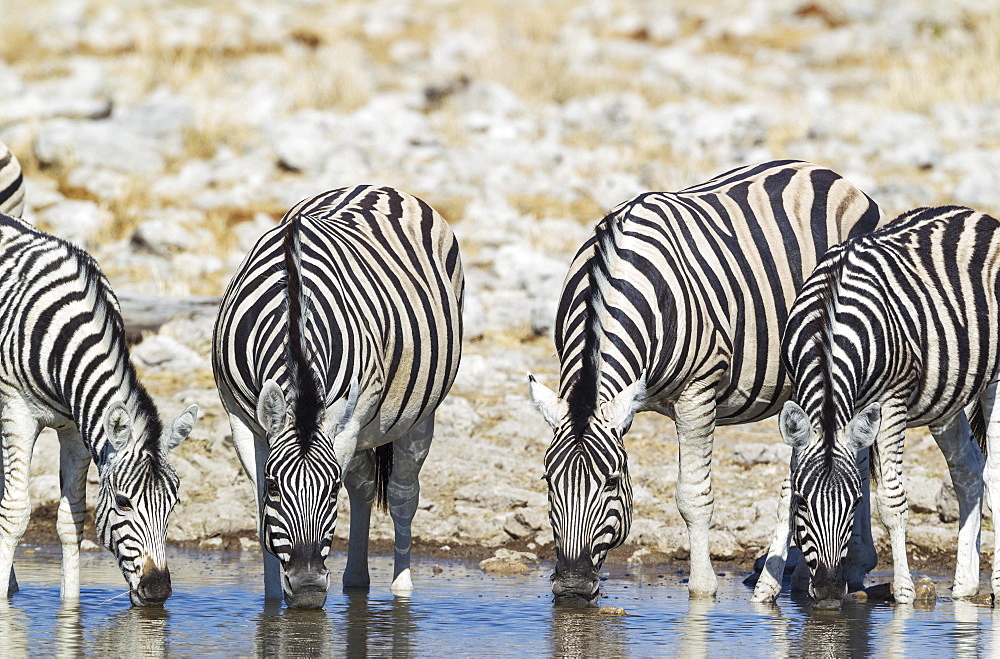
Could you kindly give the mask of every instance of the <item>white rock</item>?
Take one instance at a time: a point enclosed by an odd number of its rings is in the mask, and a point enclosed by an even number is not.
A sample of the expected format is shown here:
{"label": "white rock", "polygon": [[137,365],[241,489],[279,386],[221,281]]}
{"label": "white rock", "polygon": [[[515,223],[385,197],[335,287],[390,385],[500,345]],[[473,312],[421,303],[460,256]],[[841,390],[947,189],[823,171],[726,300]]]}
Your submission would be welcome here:
{"label": "white rock", "polygon": [[58,501],[60,497],[60,485],[59,476],[55,474],[41,474],[30,478],[29,483],[29,494],[32,507],[53,503]]}
{"label": "white rock", "polygon": [[[183,222],[169,219],[165,216],[154,219],[144,220],[135,228],[131,238],[131,243],[133,248],[147,251],[160,256],[169,256],[176,252],[187,251],[192,251],[203,245],[209,244],[211,235],[204,229],[191,222]],[[199,220],[203,217],[200,213],[194,213],[195,218]]]}
{"label": "white rock", "polygon": [[103,225],[111,220],[110,213],[102,209],[95,203],[91,201],[66,199],[55,203],[35,213],[38,225],[44,230],[52,234],[81,246],[86,247]]}
{"label": "white rock", "polygon": [[467,436],[471,435],[482,419],[466,398],[455,395],[449,395],[441,404],[435,413],[435,428],[447,428],[461,436]]}
{"label": "white rock", "polygon": [[479,504],[493,511],[507,511],[517,508],[529,506],[534,507],[546,507],[548,498],[544,494],[505,485],[488,485],[480,483],[474,483],[460,488],[454,494],[456,501],[467,501]]}
{"label": "white rock", "polygon": [[143,177],[154,177],[166,167],[162,145],[154,138],[112,121],[74,121],[63,119],[56,119],[40,124],[34,147],[35,155],[43,164],[62,166],[68,168],[83,165],[107,169]]}
{"label": "white rock", "polygon": [[[940,479],[932,478],[904,472],[905,488],[908,506],[915,513],[933,513],[938,511],[937,497],[942,488]],[[954,490],[951,495],[954,496]]]}
{"label": "white rock", "polygon": [[792,448],[783,443],[773,443],[767,444],[763,443],[741,442],[734,447],[732,457],[733,461],[744,466],[773,463],[782,464],[788,464],[792,453]]}
{"label": "white rock", "polygon": [[187,371],[209,367],[208,360],[174,339],[158,334],[147,337],[131,350],[132,359],[139,365],[147,368],[177,371]]}

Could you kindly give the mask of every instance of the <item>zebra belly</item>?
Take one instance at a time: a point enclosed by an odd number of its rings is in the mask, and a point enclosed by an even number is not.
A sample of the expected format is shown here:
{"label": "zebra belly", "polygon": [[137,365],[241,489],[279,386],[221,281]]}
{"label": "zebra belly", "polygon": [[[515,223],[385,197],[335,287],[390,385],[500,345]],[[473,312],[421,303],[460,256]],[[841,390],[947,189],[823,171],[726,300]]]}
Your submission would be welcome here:
{"label": "zebra belly", "polygon": [[907,407],[907,427],[918,427],[930,425],[950,418],[964,410],[968,405],[972,403],[981,392],[982,387],[977,388],[973,381],[963,383],[958,389],[947,392],[943,395],[936,395],[926,389],[919,390]]}

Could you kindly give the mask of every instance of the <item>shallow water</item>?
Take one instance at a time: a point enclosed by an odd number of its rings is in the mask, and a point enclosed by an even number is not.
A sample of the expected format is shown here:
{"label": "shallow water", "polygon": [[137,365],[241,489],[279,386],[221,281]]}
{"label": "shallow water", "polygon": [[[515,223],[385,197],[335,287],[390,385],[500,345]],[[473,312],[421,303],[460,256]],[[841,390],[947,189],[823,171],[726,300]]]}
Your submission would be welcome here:
{"label": "shallow water", "polygon": [[[743,657],[911,655],[986,656],[1000,652],[1000,620],[989,607],[942,599],[928,609],[850,603],[838,611],[822,611],[784,592],[774,606],[748,604],[750,590],[741,584],[743,573],[724,573],[716,601],[689,601],[681,573],[672,570],[613,568],[607,573],[601,605],[623,607],[628,614],[621,617],[598,616],[593,610],[565,610],[552,607],[547,565],[525,576],[484,575],[475,563],[414,558],[414,596],[395,599],[387,592],[392,569],[389,557],[372,557],[372,590],[367,594],[347,594],[332,588],[324,611],[299,611],[264,605],[258,554],[172,550],[169,557],[175,593],[162,609],[131,609],[122,578],[108,552],[84,554],[81,604],[63,607],[59,600],[59,552],[53,547],[18,552],[16,563],[22,590],[7,602],[0,600],[0,657],[39,656],[397,656],[626,656]],[[336,554],[329,562],[337,580],[345,558]],[[948,580],[938,581],[938,592],[946,592]]]}

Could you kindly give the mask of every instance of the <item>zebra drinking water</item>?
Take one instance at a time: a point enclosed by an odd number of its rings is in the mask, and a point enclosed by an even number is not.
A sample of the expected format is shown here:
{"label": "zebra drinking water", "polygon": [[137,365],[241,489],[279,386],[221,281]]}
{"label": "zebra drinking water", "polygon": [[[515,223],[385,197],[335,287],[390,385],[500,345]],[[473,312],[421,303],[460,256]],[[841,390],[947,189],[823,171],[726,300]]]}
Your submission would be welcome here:
{"label": "zebra drinking water", "polygon": [[61,497],[57,517],[57,529],[62,548],[61,596],[65,599],[79,598],[79,551],[86,509],[87,469],[93,459],[101,479],[94,521],[100,540],[115,556],[129,586],[133,605],[161,604],[172,593],[165,553],[166,523],[177,498],[178,478],[166,455],[189,435],[196,420],[197,406],[190,406],[165,429],[152,399],[139,382],[129,357],[119,305],[107,279],[91,256],[68,243],[37,230],[20,220],[0,213],[0,382],[0,431],[3,447],[3,496],[0,502],[0,580],[11,574],[7,595],[18,589],[12,573],[13,554],[29,522],[28,476],[35,440],[43,427],[53,427],[59,436]]}
{"label": "zebra drinking water", "polygon": [[558,396],[529,375],[531,396],[555,434],[545,458],[551,520],[558,554],[552,589],[558,600],[593,600],[598,594],[598,572],[609,549],[624,542],[631,522],[631,487],[623,439],[637,411],[654,410],[674,418],[679,442],[679,474],[675,499],[689,530],[691,560],[689,590],[693,596],[713,596],[718,583],[710,561],[708,534],[714,499],[710,482],[714,426],[760,420],[775,413],[788,394],[788,384],[778,356],[780,336],[790,304],[803,281],[829,247],[851,236],[870,232],[881,218],[876,204],[836,173],[802,161],[776,161],[734,170],[679,193],[645,193],[621,205],[600,222],[571,265],[556,314],[555,340],[561,366]]}
{"label": "zebra drinking water", "polygon": [[350,500],[351,526],[344,587],[368,587],[367,557],[369,522],[373,498],[388,506],[395,527],[395,562],[392,593],[410,593],[410,529],[419,496],[418,474],[428,452],[433,432],[433,414],[454,381],[460,357],[464,282],[457,241],[447,223],[424,202],[391,188],[362,186],[331,191],[303,201],[287,212],[280,226],[264,234],[242,263],[224,297],[214,336],[213,365],[222,400],[228,412],[238,454],[259,498],[259,535],[265,552],[265,598],[278,600],[283,592],[288,605],[313,609],[324,605],[329,582],[325,561],[333,539],[340,485],[345,483]]}
{"label": "zebra drinking water", "polygon": [[[793,532],[811,571],[810,593],[818,600],[841,600],[847,590],[841,563],[863,486],[852,461],[856,451],[872,446],[879,516],[889,532],[894,567],[893,592],[897,603],[913,602],[914,592],[905,550],[907,503],[902,478],[904,428],[928,425],[945,456],[959,501],[960,519],[954,597],[972,596],[978,591],[980,515],[983,490],[983,456],[962,410],[972,403],[978,409],[979,440],[989,442],[986,483],[993,510],[1000,510],[996,445],[1000,406],[993,405],[1000,358],[1000,221],[964,207],[920,208],[903,215],[876,232],[832,248],[803,287],[790,312],[781,353],[794,385],[778,419],[782,439],[794,448],[790,476],[783,489],[779,522],[764,570],[753,594],[753,601],[771,600],[778,594],[785,550]],[[1000,593],[1000,564],[994,556],[993,590]]]}

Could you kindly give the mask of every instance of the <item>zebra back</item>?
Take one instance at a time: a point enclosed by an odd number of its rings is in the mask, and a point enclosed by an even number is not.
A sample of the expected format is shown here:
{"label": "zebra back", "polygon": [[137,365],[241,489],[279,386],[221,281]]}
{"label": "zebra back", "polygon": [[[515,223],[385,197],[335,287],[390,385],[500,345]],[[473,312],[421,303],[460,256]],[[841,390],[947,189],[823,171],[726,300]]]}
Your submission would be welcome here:
{"label": "zebra back", "polygon": [[881,217],[877,206],[869,197],[832,171],[801,161],[777,161],[731,170],[703,184],[675,193],[646,193],[624,203],[606,216],[577,253],[566,279],[556,316],[555,338],[561,366],[560,394],[581,417],[588,417],[598,400],[610,400],[645,372],[648,406],[668,399],[693,380],[722,371],[717,397],[717,423],[739,423],[771,416],[787,395],[789,385],[779,357],[780,338],[790,305],[806,277],[829,248],[847,238],[874,230]]}
{"label": "zebra back", "polygon": [[[436,408],[453,383],[460,356],[464,283],[457,242],[448,224],[423,201],[388,187],[361,186],[334,190],[303,201],[287,212],[280,226],[264,234],[244,260],[226,292],[216,326],[213,362],[220,390],[232,400],[246,424],[259,429],[254,410],[264,381],[272,378],[286,391],[294,390],[295,362],[303,363],[321,397],[322,409],[347,396],[353,377],[359,380],[358,410],[364,410],[358,448],[367,448],[402,435]],[[290,257],[294,239],[300,246],[299,262]],[[288,349],[301,338],[300,357]],[[289,292],[294,285],[302,291],[295,303]]]}
{"label": "zebra back", "polygon": [[841,245],[827,256],[806,283],[791,311],[781,352],[794,382],[793,397],[809,415],[830,429],[841,428],[866,404],[895,396],[907,401],[909,425],[923,425],[953,415],[966,406],[996,374],[1000,359],[1000,338],[997,318],[1000,311],[1000,221],[965,207],[918,208],[902,215],[878,231]]}

